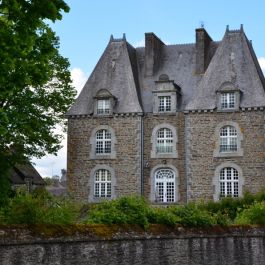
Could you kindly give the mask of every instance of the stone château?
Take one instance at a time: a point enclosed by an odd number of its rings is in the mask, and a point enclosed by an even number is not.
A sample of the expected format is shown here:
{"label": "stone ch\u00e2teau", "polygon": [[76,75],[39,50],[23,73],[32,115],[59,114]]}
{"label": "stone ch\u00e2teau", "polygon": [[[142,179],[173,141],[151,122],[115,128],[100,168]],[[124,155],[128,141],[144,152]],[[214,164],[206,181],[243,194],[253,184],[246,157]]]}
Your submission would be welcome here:
{"label": "stone ch\u00e2teau", "polygon": [[125,35],[120,39],[111,38],[104,52],[80,94],[67,114],[68,120],[68,187],[76,199],[86,200],[96,202],[102,199],[134,194],[142,195],[153,203],[183,203],[199,199],[218,199],[225,196],[240,197],[244,191],[256,192],[265,186],[265,147],[264,136],[265,80],[252,46],[241,27],[238,31],[227,28],[221,41],[213,41],[204,28],[196,28],[196,41],[192,44],[167,45],[153,33],[145,33],[145,47],[135,48],[126,41]]}

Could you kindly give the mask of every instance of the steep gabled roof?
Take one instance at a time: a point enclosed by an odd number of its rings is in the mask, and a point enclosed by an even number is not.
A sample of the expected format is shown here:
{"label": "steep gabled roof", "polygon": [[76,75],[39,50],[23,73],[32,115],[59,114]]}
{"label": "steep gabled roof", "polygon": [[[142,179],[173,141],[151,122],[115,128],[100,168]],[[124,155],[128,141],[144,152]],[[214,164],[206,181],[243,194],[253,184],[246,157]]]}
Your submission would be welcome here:
{"label": "steep gabled roof", "polygon": [[187,110],[208,109],[215,109],[217,104],[216,91],[220,88],[223,83],[227,82],[231,83],[242,92],[240,107],[246,108],[249,107],[261,107],[265,106],[264,78],[251,45],[242,28],[239,30],[234,31],[227,30],[223,38],[204,75],[199,83],[193,96],[186,108]]}
{"label": "steep gabled roof", "polygon": [[135,55],[135,49],[126,42],[125,38],[121,39],[113,39],[112,36],[108,45],[95,68],[74,104],[67,113],[67,115],[85,115],[93,113],[93,100],[99,90],[105,89],[111,93],[117,100],[117,104],[114,106],[113,113],[141,113],[142,110],[138,96],[138,79],[137,75],[138,73]]}
{"label": "steep gabled roof", "polygon": [[28,163],[24,164],[15,165],[11,171],[11,177],[10,177],[12,185],[25,184],[25,178],[31,178],[32,180],[32,184],[37,185],[44,185],[45,183],[44,181],[38,172],[33,166],[32,164]]}

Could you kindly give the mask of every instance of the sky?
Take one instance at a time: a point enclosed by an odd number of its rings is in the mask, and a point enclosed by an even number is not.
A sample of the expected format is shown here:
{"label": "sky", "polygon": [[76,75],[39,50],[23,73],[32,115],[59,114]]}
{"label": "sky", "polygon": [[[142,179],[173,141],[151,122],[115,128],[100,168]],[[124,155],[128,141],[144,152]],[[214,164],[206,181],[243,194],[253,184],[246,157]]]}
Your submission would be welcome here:
{"label": "sky", "polygon": [[[79,93],[103,52],[110,38],[111,34],[116,38],[121,38],[124,32],[126,35],[126,40],[135,47],[144,46],[144,33],[149,32],[154,32],[165,44],[195,43],[195,29],[203,26],[215,42],[221,40],[225,32],[226,27],[228,24],[230,29],[239,29],[242,23],[247,36],[252,42],[255,51],[264,73],[265,73],[265,0],[224,0],[220,1],[210,0],[187,0],[183,1],[177,0],[99,0],[95,1],[89,0],[64,0],[70,6],[70,12],[63,14],[62,20],[50,25],[60,39],[60,53],[70,61],[70,68],[73,84],[77,91]],[[47,155],[41,159],[33,159],[36,168],[43,177],[57,175],[61,175],[61,169],[66,167],[66,138],[62,143],[63,147],[56,156]]]}

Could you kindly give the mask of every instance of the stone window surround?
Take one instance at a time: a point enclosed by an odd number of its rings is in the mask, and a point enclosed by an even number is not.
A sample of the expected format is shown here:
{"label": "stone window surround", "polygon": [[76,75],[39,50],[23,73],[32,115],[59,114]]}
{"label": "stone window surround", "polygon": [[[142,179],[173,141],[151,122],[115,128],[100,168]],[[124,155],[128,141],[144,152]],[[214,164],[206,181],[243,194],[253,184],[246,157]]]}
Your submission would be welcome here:
{"label": "stone window surround", "polygon": [[[152,147],[151,154],[151,158],[178,158],[178,154],[176,144],[177,146],[178,140],[178,139],[175,127],[167,123],[163,123],[154,127],[152,132],[151,141]],[[171,153],[157,153],[156,149],[157,137],[157,133],[161,128],[166,128],[171,130],[173,135],[173,152]]]}
{"label": "stone window surround", "polygon": [[[88,201],[91,202],[99,202],[103,200],[108,200],[115,199],[116,197],[116,177],[114,169],[108,165],[102,164],[98,165],[96,165],[91,171],[89,176],[89,180],[90,192],[88,197]],[[109,198],[106,197],[102,198],[98,197],[94,197],[94,179],[96,171],[101,169],[104,169],[109,171],[111,175],[111,197]]]}
{"label": "stone window surround", "polygon": [[[117,141],[116,138],[114,131],[109,125],[102,125],[93,129],[91,133],[90,140],[90,159],[115,159],[116,157],[116,149],[115,149]],[[96,154],[96,132],[100,130],[106,130],[110,131],[111,135],[111,153],[107,154],[106,153],[102,154]]]}
{"label": "stone window surround", "polygon": [[[92,99],[94,99],[93,106],[94,114],[92,114],[96,117],[108,117],[113,115],[113,110],[114,106],[116,103],[117,99],[106,89],[100,89],[97,93],[97,95]],[[98,100],[109,100],[109,112],[107,113],[97,113],[98,111]]]}
{"label": "stone window surround", "polygon": [[[213,153],[213,157],[234,157],[243,156],[243,149],[241,145],[241,143],[243,139],[243,135],[238,124],[238,123],[231,121],[223,121],[216,126],[214,136],[215,144],[215,148]],[[220,152],[220,129],[226,126],[231,126],[235,128],[237,132],[237,151],[225,152]]]}
{"label": "stone window surround", "polygon": [[240,167],[234,163],[230,162],[225,162],[221,164],[215,169],[215,171],[212,183],[213,185],[213,199],[214,201],[218,201],[220,198],[220,183],[219,179],[220,175],[220,171],[224,168],[231,167],[236,169],[238,173],[238,191],[239,197],[242,197],[243,193],[244,179],[241,167]]}
{"label": "stone window surround", "polygon": [[179,175],[178,171],[173,165],[165,164],[159,164],[152,168],[150,175],[150,187],[151,187],[150,191],[149,200],[154,203],[156,203],[155,198],[156,200],[155,193],[155,175],[156,171],[163,168],[164,169],[168,168],[169,169],[173,170],[175,175],[175,202],[169,203],[157,203],[160,204],[170,204],[178,202],[180,198],[179,197]]}
{"label": "stone window surround", "polygon": [[[217,94],[217,112],[229,112],[238,111],[239,109],[240,103],[240,99],[241,91],[237,88],[230,82],[224,82],[216,92]],[[225,93],[234,93],[235,97],[235,101],[234,108],[222,108],[221,101],[222,94],[224,94]]]}
{"label": "stone window surround", "polygon": [[[153,113],[158,114],[164,114],[175,113],[176,111],[177,103],[177,99],[176,92],[157,91],[156,91],[154,91],[153,94]],[[171,99],[171,110],[169,111],[159,111],[160,100],[159,97],[170,97]]]}

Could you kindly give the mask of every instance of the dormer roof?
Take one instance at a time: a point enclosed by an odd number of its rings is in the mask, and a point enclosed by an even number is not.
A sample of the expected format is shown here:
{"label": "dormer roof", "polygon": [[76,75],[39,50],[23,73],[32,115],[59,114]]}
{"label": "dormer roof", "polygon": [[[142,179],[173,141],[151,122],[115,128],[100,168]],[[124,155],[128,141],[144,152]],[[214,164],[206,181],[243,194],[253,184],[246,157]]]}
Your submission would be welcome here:
{"label": "dormer roof", "polygon": [[[152,33],[146,34],[146,47],[133,48],[127,41],[124,35],[121,39],[111,38],[104,52],[73,106],[69,110],[67,115],[93,115],[93,101],[103,91],[107,92],[117,100],[112,113],[153,113],[153,93],[158,87],[159,82],[169,82],[174,79],[174,85],[181,89],[181,98],[177,111],[194,110],[211,110],[216,109],[217,105],[216,93],[221,90],[228,90],[232,88],[241,91],[240,107],[244,108],[255,107],[265,107],[264,77],[251,44],[241,26],[240,30],[226,30],[222,41],[218,42],[212,40],[205,29],[196,30],[196,43],[188,44],[166,45]],[[164,80],[167,76],[170,80]],[[158,78],[162,76],[162,81]]]}
{"label": "dormer roof", "polygon": [[216,93],[221,87],[224,91],[226,84],[228,89],[232,87],[239,89],[242,93],[240,107],[246,108],[249,107],[261,107],[265,106],[264,78],[251,44],[247,38],[242,28],[239,30],[227,30],[208,67],[200,82],[199,82],[193,97],[185,109],[191,110],[204,109],[215,109],[217,104],[216,99]]}

